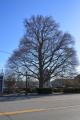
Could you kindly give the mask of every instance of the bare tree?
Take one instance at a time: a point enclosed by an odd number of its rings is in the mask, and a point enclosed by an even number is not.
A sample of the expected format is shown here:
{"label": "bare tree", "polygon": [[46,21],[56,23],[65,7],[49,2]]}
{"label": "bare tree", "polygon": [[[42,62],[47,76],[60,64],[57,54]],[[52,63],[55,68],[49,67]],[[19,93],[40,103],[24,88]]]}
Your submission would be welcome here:
{"label": "bare tree", "polygon": [[11,57],[9,58],[8,63],[9,68],[11,68],[16,72],[22,75],[25,75],[26,70],[29,77],[30,76],[39,80],[39,87],[42,88],[44,83],[47,80],[47,77],[46,78],[45,76],[45,71],[49,71],[48,77],[50,79],[56,76],[58,77],[59,76],[66,75],[66,76],[71,74],[72,71],[76,69],[73,69],[77,63],[75,51],[73,45],[74,45],[74,41],[72,36],[68,33],[63,33],[63,32],[59,30],[59,26],[58,25],[52,18],[53,17],[33,16],[29,19],[25,19],[24,26],[25,24],[25,34],[23,38],[20,42],[18,49],[14,51]]}

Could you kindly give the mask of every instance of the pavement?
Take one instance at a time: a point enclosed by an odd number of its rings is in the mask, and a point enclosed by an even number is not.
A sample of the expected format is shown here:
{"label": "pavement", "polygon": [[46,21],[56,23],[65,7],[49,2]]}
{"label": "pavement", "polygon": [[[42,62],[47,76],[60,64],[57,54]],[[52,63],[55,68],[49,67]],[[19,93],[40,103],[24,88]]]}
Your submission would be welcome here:
{"label": "pavement", "polygon": [[70,94],[64,95],[64,94],[62,95],[41,95],[43,96],[37,95],[32,95],[24,96],[26,95],[20,96],[21,95],[17,96],[6,96],[0,97],[0,120],[80,120],[80,94]]}

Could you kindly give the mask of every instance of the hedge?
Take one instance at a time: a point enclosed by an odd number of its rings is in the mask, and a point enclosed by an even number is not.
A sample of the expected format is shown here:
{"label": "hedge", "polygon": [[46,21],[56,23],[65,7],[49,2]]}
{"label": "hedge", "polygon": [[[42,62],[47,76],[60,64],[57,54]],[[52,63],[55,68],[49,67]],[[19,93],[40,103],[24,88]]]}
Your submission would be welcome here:
{"label": "hedge", "polygon": [[36,89],[38,94],[51,94],[52,92],[52,88],[38,88]]}
{"label": "hedge", "polygon": [[64,88],[63,91],[65,93],[80,93],[80,88]]}

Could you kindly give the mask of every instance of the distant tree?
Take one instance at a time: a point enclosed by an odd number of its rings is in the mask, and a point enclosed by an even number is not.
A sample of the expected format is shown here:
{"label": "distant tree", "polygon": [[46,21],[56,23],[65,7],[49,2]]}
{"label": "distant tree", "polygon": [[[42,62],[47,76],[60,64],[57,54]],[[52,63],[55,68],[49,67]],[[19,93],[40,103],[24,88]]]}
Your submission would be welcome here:
{"label": "distant tree", "polygon": [[[74,49],[74,41],[72,36],[68,33],[63,33],[63,32],[59,30],[59,27],[57,23],[50,17],[46,16],[46,17],[41,16],[37,15],[39,16],[33,16],[29,19],[25,19],[24,26],[25,24],[25,34],[23,38],[21,40],[18,49],[15,50],[11,56],[8,61],[8,67],[14,71],[17,75],[26,76],[26,72],[27,70],[27,75],[36,79],[39,80],[39,87],[42,88],[45,82],[48,79],[47,76],[50,79],[56,76],[69,75],[74,71],[75,71],[75,67],[77,63],[75,50]],[[48,70],[49,72],[49,73],[45,78],[45,71]],[[46,78],[46,80],[44,79]]]}
{"label": "distant tree", "polygon": [[74,87],[80,87],[80,74],[79,74],[75,77],[74,78]]}
{"label": "distant tree", "polygon": [[80,82],[80,74],[78,74],[75,78],[75,80],[79,80]]}
{"label": "distant tree", "polygon": [[64,82],[64,87],[74,87],[74,80],[72,79],[65,79]]}
{"label": "distant tree", "polygon": [[8,93],[12,93],[15,92],[16,86],[16,82],[15,78],[11,75],[7,75],[4,80],[5,89],[6,91],[6,88]]}

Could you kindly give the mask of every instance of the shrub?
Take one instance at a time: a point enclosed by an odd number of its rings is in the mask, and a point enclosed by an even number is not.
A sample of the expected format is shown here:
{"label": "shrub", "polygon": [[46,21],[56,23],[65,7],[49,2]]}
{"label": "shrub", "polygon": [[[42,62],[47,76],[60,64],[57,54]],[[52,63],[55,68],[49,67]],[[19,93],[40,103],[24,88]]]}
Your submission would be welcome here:
{"label": "shrub", "polygon": [[52,92],[52,88],[38,88],[36,89],[38,94],[51,94]]}
{"label": "shrub", "polygon": [[9,89],[7,88],[3,90],[3,93],[6,94],[11,94],[15,93],[15,90],[13,89]]}
{"label": "shrub", "polygon": [[7,89],[4,89],[3,93],[6,94],[10,94],[12,92]]}
{"label": "shrub", "polygon": [[55,88],[54,87],[53,92],[63,92],[63,88]]}
{"label": "shrub", "polygon": [[63,92],[66,93],[80,93],[80,88],[64,88]]}
{"label": "shrub", "polygon": [[25,93],[25,88],[16,88],[16,93]]}
{"label": "shrub", "polygon": [[32,88],[31,91],[31,93],[37,93],[37,89],[36,88]]}
{"label": "shrub", "polygon": [[32,92],[31,88],[27,88],[27,90],[25,87],[25,93],[27,96],[27,93],[31,93]]}

